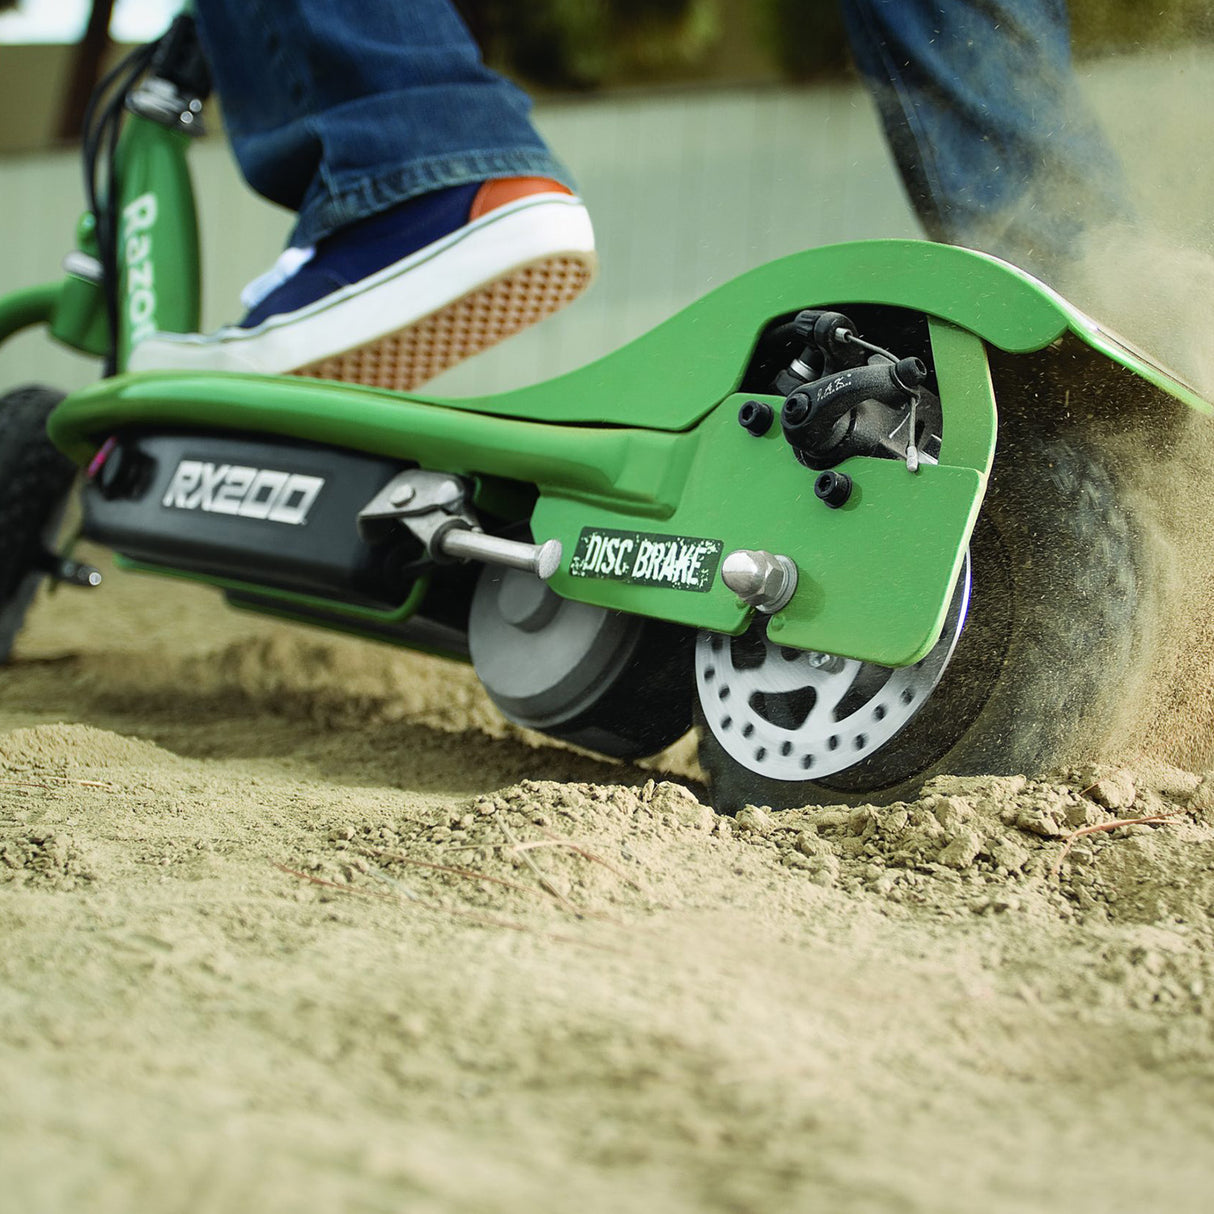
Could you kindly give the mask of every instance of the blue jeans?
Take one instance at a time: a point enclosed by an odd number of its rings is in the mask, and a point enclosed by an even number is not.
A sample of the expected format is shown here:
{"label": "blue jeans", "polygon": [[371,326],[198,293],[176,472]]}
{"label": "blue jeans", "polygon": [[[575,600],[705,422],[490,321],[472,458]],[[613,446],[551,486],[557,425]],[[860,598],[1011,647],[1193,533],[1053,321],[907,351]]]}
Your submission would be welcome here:
{"label": "blue jeans", "polygon": [[1066,0],[841,0],[852,52],[878,107],[892,151],[914,209],[931,239],[983,249],[1046,277],[1078,254],[1084,228],[1133,218],[1122,167],[1078,89],[1072,66]]}
{"label": "blue jeans", "polygon": [[[213,68],[235,154],[253,189],[300,214],[292,243],[309,245],[338,228],[422,193],[497,176],[538,175],[573,183],[530,123],[527,96],[482,65],[478,50],[448,0],[195,0],[199,25]],[[1044,275],[1073,252],[1083,224],[1128,217],[1121,168],[1078,93],[1072,73],[1066,0],[841,0],[854,55],[876,102],[912,204],[931,238],[988,250]]]}
{"label": "blue jeans", "polygon": [[195,11],[200,34],[211,65],[234,153],[250,186],[265,197],[299,213],[291,243],[307,247],[342,227],[423,193],[503,176],[543,176],[573,184],[568,171],[555,159],[528,119],[532,103],[524,93],[483,66],[478,48],[447,0],[195,0]]}

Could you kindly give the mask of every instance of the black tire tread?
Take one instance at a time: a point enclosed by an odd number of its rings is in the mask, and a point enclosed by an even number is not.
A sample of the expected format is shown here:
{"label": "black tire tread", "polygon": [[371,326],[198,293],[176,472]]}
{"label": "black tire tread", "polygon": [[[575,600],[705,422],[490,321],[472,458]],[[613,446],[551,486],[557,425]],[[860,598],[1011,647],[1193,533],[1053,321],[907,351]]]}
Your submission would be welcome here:
{"label": "black tire tread", "polygon": [[0,662],[5,662],[40,579],[35,560],[46,538],[45,532],[58,516],[76,473],[76,466],[51,443],[46,431],[47,419],[64,394],[42,386],[25,386],[0,396]]}
{"label": "black tire tread", "polygon": [[714,803],[720,812],[735,812],[747,803],[786,808],[808,804],[886,802],[914,797],[925,781],[935,774],[1043,774],[1085,756],[1135,647],[1140,545],[1129,511],[1098,454],[1084,439],[1045,435],[1026,427],[1001,443],[979,526],[974,536],[975,582],[970,618],[950,667],[923,711],[892,742],[922,756],[922,768],[890,785],[870,784],[856,768],[823,782],[784,783],[759,777],[735,763],[701,722],[700,758]]}

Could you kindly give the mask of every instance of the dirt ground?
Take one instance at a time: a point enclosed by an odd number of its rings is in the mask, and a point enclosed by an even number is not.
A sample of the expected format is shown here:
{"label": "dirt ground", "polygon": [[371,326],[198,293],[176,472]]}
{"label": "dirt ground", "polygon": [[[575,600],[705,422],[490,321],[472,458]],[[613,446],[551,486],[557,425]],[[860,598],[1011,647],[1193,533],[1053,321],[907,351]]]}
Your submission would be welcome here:
{"label": "dirt ground", "polygon": [[1158,766],[1077,770],[1046,784],[1014,778],[941,779],[914,804],[718,817],[698,800],[683,751],[668,756],[668,772],[610,765],[539,743],[501,723],[465,669],[231,612],[209,591],[112,572],[97,593],[62,591],[42,603],[0,683],[0,1170],[6,1209],[38,1212],[551,1211],[1209,1211],[1214,1180],[1214,781]]}

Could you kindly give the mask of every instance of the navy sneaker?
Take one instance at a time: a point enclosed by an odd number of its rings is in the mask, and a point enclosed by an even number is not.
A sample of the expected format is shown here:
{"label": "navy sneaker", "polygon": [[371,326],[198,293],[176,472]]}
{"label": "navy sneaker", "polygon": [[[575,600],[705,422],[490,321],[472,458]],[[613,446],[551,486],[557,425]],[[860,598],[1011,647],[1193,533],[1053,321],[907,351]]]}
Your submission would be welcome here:
{"label": "navy sneaker", "polygon": [[205,370],[307,375],[403,391],[413,388],[457,363],[559,310],[589,285],[597,266],[591,222],[583,203],[559,182],[541,178],[509,178],[444,190],[418,198],[340,230],[313,249],[288,248],[273,269],[246,287],[241,299],[248,311],[241,323],[210,334],[153,333],[135,347],[128,362],[131,370]]}

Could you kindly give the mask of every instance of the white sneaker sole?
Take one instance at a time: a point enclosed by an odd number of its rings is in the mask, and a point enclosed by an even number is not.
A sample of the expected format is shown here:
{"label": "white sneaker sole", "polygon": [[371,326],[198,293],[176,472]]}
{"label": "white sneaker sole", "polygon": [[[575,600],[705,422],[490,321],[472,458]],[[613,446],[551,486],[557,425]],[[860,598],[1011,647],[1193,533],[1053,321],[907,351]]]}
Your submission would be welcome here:
{"label": "white sneaker sole", "polygon": [[590,217],[579,199],[559,194],[540,194],[508,204],[381,271],[293,313],[274,316],[255,329],[225,328],[211,335],[156,333],[135,347],[129,361],[130,370],[205,370],[304,375],[405,391],[559,310],[589,286],[597,265]]}

